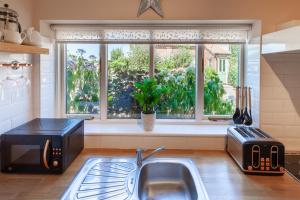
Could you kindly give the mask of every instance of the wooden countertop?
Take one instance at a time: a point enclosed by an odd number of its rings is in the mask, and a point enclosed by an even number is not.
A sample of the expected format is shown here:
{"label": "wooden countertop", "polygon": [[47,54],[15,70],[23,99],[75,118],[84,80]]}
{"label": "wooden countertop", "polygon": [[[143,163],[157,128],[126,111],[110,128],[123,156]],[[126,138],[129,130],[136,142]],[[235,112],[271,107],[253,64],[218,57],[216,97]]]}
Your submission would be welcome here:
{"label": "wooden countertop", "polygon": [[[262,176],[244,175],[226,153],[222,151],[194,151],[171,150],[160,153],[159,156],[166,156],[191,157],[197,163],[204,185],[211,200],[293,200],[300,199],[300,184],[287,174],[283,176]],[[103,150],[99,149],[95,150],[90,149],[84,150],[63,175],[33,175],[11,174],[0,174],[0,199],[11,200],[51,200],[58,199],[62,194],[86,159],[91,156],[134,156],[134,150]]]}

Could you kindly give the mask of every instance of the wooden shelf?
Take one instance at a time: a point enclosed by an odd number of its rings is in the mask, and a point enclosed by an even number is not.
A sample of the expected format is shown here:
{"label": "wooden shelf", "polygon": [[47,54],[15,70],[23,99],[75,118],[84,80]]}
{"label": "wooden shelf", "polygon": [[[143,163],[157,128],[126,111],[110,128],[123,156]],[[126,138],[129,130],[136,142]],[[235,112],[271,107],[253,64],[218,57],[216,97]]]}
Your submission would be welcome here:
{"label": "wooden shelf", "polygon": [[50,49],[37,47],[35,46],[21,45],[10,43],[0,42],[0,52],[18,53],[39,54],[49,54],[49,50]]}

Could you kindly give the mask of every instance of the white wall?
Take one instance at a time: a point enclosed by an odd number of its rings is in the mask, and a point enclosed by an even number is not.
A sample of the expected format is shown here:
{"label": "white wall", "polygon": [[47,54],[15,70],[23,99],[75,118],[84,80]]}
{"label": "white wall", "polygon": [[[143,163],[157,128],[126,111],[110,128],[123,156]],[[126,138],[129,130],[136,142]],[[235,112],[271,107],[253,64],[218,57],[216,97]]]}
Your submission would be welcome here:
{"label": "white wall", "polygon": [[251,109],[253,121],[253,125],[256,127],[260,127],[260,89],[261,91],[260,84],[260,80],[261,76],[260,72],[261,64],[261,29],[261,23],[257,21],[254,24],[251,32],[251,36],[249,37],[249,41],[245,48],[245,56],[244,61],[245,65],[244,70],[244,82],[245,86],[250,87],[251,87],[251,95],[252,99],[251,105]]}
{"label": "white wall", "polygon": [[42,35],[47,37],[43,37],[43,47],[48,48],[49,50],[49,55],[41,55],[39,58],[40,71],[36,75],[39,79],[39,96],[37,96],[40,109],[38,114],[40,117],[51,118],[58,117],[57,113],[58,113],[56,102],[57,98],[57,93],[56,93],[58,85],[58,81],[59,75],[56,63],[56,58],[55,60],[56,55],[55,42],[50,38],[54,37],[54,34],[50,27],[50,25],[41,21],[40,24],[40,31]]}
{"label": "white wall", "polygon": [[[31,89],[31,85],[25,86],[12,86],[12,83],[8,81],[5,81],[6,77],[8,76],[12,78],[16,78],[22,75],[22,69],[14,70],[10,68],[0,68],[0,78],[2,86],[0,90],[0,134],[25,122],[33,118],[33,101]],[[20,55],[16,54],[12,54],[0,53],[0,62],[10,62],[14,60],[21,62],[31,63],[31,56],[23,54]],[[31,71],[32,73],[32,68],[24,69],[24,76],[29,78],[32,83]]]}
{"label": "white wall", "polygon": [[[33,112],[32,84],[28,86],[3,87],[5,88],[0,89],[0,134],[25,122],[30,120],[34,117]],[[32,25],[33,15],[32,16],[33,9],[32,4],[32,0],[6,0],[0,3],[8,3],[11,8],[19,12],[20,17],[19,19],[23,29],[28,27]],[[0,53],[0,63],[8,63],[12,61],[16,60],[20,62],[32,63],[32,56],[25,54],[16,54]],[[7,85],[9,82],[3,80],[8,76],[14,78],[22,75],[22,69],[14,70],[7,68],[0,68],[0,83]],[[32,68],[24,69],[24,76],[28,77],[32,83],[34,82],[32,76]]]}
{"label": "white wall", "polygon": [[[282,0],[212,0],[161,0],[162,8],[165,14],[165,19],[168,20],[249,20],[262,20],[263,24],[262,32],[265,33],[273,31],[278,24],[291,20],[300,18],[300,14],[299,10],[300,4],[300,0],[290,0],[286,1]],[[141,0],[90,0],[86,1],[80,0],[34,0],[35,9],[35,23],[39,24],[38,20],[141,20],[158,20],[162,19],[151,10],[148,11],[141,16],[137,18],[137,11]]]}
{"label": "white wall", "polygon": [[52,118],[56,117],[56,75],[55,54],[55,44],[50,41],[46,41],[43,46],[49,49],[49,55],[41,55],[40,60],[40,70],[39,74],[40,78],[40,110],[40,117],[48,118]]}
{"label": "white wall", "polygon": [[264,64],[261,70],[262,77],[261,82],[261,127],[272,134],[272,136],[278,139],[284,143],[288,151],[300,151],[300,85],[300,54],[272,54],[268,55],[265,55],[263,60]]}

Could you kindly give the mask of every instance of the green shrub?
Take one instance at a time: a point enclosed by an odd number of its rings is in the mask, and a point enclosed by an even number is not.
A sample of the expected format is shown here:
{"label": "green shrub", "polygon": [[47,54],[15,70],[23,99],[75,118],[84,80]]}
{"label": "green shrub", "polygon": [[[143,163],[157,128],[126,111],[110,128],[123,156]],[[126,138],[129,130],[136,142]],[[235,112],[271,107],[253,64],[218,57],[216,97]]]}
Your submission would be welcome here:
{"label": "green shrub", "polygon": [[194,118],[195,106],[196,90],[195,67],[189,67],[184,69],[179,70],[171,70],[173,71],[164,70],[157,74],[156,76],[160,83],[161,84],[167,87],[170,92],[167,93],[159,104],[159,113],[169,116],[174,115],[178,115],[178,117],[190,118]]}
{"label": "green shrub", "polygon": [[238,66],[239,68],[239,60],[241,48],[240,45],[230,45],[230,51],[231,53],[229,63],[230,63],[229,76],[229,84],[234,87],[237,87],[238,85],[239,79],[238,74],[239,76],[238,70],[239,72]]}
{"label": "green shrub", "polygon": [[118,115],[122,114],[123,118],[138,118],[140,111],[137,106],[132,96],[132,92],[134,91],[134,82],[138,82],[142,80],[149,72],[149,65],[150,61],[149,54],[149,50],[143,46],[135,45],[129,45],[129,52],[127,56],[125,56],[121,49],[113,49],[111,52],[111,58],[108,62],[108,118],[119,118]]}
{"label": "green shrub", "polygon": [[222,83],[217,73],[213,68],[209,67],[205,69],[204,94],[204,114],[208,115],[212,115],[217,114],[217,115],[232,114],[234,109],[233,104],[232,102],[228,100],[224,100],[223,97],[225,95],[225,91]]}

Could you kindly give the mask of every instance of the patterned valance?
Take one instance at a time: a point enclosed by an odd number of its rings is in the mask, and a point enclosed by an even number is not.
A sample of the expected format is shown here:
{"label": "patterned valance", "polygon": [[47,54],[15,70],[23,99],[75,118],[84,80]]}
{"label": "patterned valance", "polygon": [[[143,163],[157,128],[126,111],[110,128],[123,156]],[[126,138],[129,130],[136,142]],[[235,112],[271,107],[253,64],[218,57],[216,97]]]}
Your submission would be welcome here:
{"label": "patterned valance", "polygon": [[56,40],[59,42],[89,42],[112,43],[243,43],[247,41],[248,35],[250,28],[249,26],[234,27],[222,26],[214,27],[208,26],[210,27],[184,27],[182,26],[178,27],[174,26],[162,27],[164,26],[156,27],[143,26],[139,27],[110,27],[93,26],[89,27],[85,26],[74,26],[52,25],[52,29],[55,30],[56,36]]}

